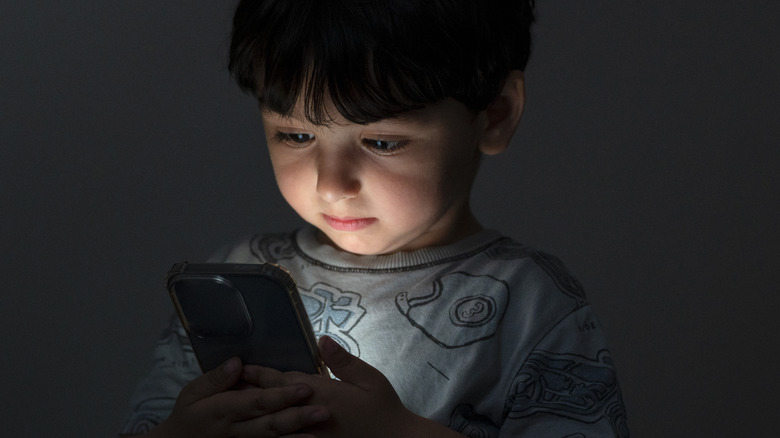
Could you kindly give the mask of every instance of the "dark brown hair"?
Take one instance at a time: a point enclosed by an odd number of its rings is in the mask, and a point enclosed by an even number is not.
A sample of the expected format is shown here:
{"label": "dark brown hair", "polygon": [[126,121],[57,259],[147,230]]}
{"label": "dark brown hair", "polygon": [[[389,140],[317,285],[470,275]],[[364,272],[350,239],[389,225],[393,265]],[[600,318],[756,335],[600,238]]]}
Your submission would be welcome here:
{"label": "dark brown hair", "polygon": [[531,40],[530,26],[533,21],[533,0],[241,0],[234,17],[229,66],[232,75],[242,89],[257,96],[263,107],[284,115],[291,115],[298,100],[302,96],[306,117],[315,124],[328,124],[332,119],[324,105],[330,100],[342,117],[354,123],[369,123],[448,98],[454,98],[475,111],[483,110],[495,98],[510,70],[524,70],[529,57]]}

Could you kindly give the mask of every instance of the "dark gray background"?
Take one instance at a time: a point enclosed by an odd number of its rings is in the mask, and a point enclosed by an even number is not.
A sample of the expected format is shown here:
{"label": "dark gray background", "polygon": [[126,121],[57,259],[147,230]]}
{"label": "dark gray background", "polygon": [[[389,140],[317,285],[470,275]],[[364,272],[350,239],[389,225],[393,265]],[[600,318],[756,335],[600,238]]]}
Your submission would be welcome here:
{"label": "dark gray background", "polygon": [[[528,112],[508,153],[486,160],[473,199],[483,223],[561,257],[583,282],[608,331],[635,437],[691,437],[774,436],[780,404],[777,259],[778,233],[780,61],[778,55],[780,5],[777,1],[669,0],[655,2],[540,0],[536,50],[527,74]],[[3,403],[0,420],[4,437],[113,436],[134,383],[148,368],[151,349],[172,307],[161,284],[165,271],[175,261],[201,259],[226,242],[250,232],[288,230],[296,220],[275,190],[255,104],[232,84],[224,68],[232,1],[153,1],[83,0],[52,2],[17,0],[0,4],[0,233],[2,281],[0,370]]]}

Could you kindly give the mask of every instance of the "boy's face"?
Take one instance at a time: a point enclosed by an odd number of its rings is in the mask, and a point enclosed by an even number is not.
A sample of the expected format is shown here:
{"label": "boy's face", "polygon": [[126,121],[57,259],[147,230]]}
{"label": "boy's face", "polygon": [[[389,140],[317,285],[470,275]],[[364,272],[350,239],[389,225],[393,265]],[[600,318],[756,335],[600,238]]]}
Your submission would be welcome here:
{"label": "boy's face", "polygon": [[469,194],[479,161],[479,147],[486,123],[482,113],[476,116],[458,101],[448,100],[397,117],[361,126],[339,118],[327,126],[312,125],[299,111],[290,119],[265,109],[262,113],[270,156],[278,185],[284,198],[301,217],[319,229],[322,240],[345,251],[360,254],[385,254],[449,243],[477,231],[479,227],[469,208]]}

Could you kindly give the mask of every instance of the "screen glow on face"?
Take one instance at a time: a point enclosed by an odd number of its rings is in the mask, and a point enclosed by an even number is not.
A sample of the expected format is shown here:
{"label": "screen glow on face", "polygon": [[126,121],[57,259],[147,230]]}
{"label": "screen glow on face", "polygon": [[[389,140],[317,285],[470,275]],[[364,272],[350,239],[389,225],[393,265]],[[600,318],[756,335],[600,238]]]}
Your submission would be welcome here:
{"label": "screen glow on face", "polygon": [[264,110],[263,119],[271,159],[279,188],[286,200],[301,217],[319,229],[323,240],[343,250],[359,254],[383,254],[441,244],[464,236],[478,227],[468,207],[468,197],[479,159],[479,141],[484,128],[477,117],[463,105],[453,100],[445,101],[389,119],[363,125],[337,120],[327,126],[313,125],[301,117],[286,117]]}

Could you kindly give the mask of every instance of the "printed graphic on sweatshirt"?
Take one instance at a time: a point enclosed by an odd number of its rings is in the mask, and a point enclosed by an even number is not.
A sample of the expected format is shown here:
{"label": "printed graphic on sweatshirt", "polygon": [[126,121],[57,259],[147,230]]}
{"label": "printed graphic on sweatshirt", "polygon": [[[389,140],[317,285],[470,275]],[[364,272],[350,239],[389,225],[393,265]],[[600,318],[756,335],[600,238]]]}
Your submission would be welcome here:
{"label": "printed graphic on sweatshirt", "polygon": [[396,304],[399,310],[409,321],[414,326],[422,331],[427,337],[444,348],[456,348],[466,346],[492,337],[502,321],[509,298],[509,289],[507,283],[489,276],[475,276],[460,271],[436,279],[432,285],[432,292],[419,297],[412,292],[403,292],[396,297]]}
{"label": "printed graphic on sweatshirt", "polygon": [[192,346],[186,332],[178,318],[174,317],[162,333],[157,343],[157,348],[154,354],[154,363],[156,367],[168,367],[179,368],[184,370],[195,369],[200,369]]}
{"label": "printed graphic on sweatshirt", "polygon": [[124,427],[120,430],[120,434],[127,435],[142,435],[161,423],[165,418],[158,412],[169,412],[172,408],[176,399],[175,397],[159,397],[145,400],[134,408],[134,410],[127,419]]}
{"label": "printed graphic on sweatshirt", "polygon": [[498,427],[487,418],[476,413],[473,406],[464,404],[456,407],[451,415],[449,428],[454,430],[469,438],[488,438],[492,436],[497,436]]}
{"label": "printed graphic on sweatshirt", "polygon": [[360,356],[359,345],[349,334],[366,312],[366,309],[360,306],[361,296],[354,292],[343,291],[337,288],[324,283],[317,283],[309,290],[300,289],[301,298],[312,324],[316,336],[328,335],[343,346],[347,351],[356,356]]}
{"label": "printed graphic on sweatshirt", "polygon": [[287,259],[291,259],[295,256],[295,252],[290,240],[290,236],[286,234],[268,234],[255,236],[252,240],[251,245],[251,251],[253,255],[263,262],[277,263],[281,260]]}
{"label": "printed graphic on sweatshirt", "polygon": [[513,380],[512,389],[505,406],[508,417],[516,419],[528,417],[538,413],[552,414],[591,424],[606,419],[618,437],[627,437],[628,433],[625,423],[625,412],[620,395],[616,376],[609,353],[603,349],[595,359],[569,354],[559,354],[537,350],[530,355]]}
{"label": "printed graphic on sweatshirt", "polygon": [[485,252],[488,257],[495,260],[514,260],[529,257],[533,252],[525,245],[509,240],[495,245],[491,247]]}
{"label": "printed graphic on sweatshirt", "polygon": [[585,294],[582,286],[580,282],[570,274],[564,264],[557,258],[551,255],[540,252],[535,252],[531,254],[532,259],[543,269],[544,269],[553,280],[559,289],[565,294],[576,300],[579,307],[587,304]]}

